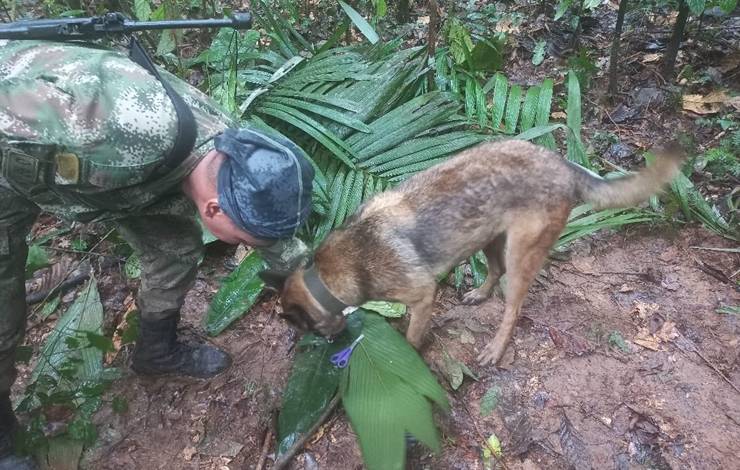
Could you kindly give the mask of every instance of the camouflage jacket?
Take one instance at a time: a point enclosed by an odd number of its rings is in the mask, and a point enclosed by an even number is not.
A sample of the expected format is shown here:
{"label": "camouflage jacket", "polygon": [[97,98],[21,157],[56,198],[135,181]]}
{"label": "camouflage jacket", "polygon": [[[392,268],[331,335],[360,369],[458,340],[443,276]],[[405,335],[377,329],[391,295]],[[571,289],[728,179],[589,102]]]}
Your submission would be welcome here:
{"label": "camouflage jacket", "polygon": [[175,110],[165,90],[156,78],[128,58],[125,52],[101,48],[90,44],[0,40],[0,145],[12,163],[33,159],[52,164],[43,166],[39,176],[29,181],[14,180],[14,173],[4,164],[0,184],[20,192],[42,209],[69,219],[82,221],[103,220],[140,213],[193,213],[192,205],[180,191],[180,182],[212,147],[212,138],[224,129],[236,125],[212,100],[196,89],[165,71],[159,70],[192,109],[197,125],[197,136],[194,152],[174,171],[152,178],[153,173],[174,143],[177,123]]}

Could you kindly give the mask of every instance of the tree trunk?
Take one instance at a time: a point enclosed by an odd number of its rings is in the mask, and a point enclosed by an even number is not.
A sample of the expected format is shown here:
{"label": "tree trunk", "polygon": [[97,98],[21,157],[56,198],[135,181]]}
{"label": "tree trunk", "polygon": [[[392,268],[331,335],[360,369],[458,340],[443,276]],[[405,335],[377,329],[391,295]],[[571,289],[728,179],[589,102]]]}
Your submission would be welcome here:
{"label": "tree trunk", "polygon": [[669,43],[664,57],[663,70],[664,78],[668,80],[672,79],[675,72],[675,65],[678,51],[682,41],[689,13],[689,8],[687,3],[683,0],[679,0],[679,12],[671,39]]}
{"label": "tree trunk", "polygon": [[619,4],[618,15],[613,38],[610,55],[608,91],[609,98],[613,101],[617,93],[618,65],[620,46],[621,36],[623,28],[624,18],[627,10],[628,0],[621,0]]}
{"label": "tree trunk", "polygon": [[397,17],[397,21],[400,23],[408,23],[410,15],[409,8],[409,0],[401,0],[398,2]]}

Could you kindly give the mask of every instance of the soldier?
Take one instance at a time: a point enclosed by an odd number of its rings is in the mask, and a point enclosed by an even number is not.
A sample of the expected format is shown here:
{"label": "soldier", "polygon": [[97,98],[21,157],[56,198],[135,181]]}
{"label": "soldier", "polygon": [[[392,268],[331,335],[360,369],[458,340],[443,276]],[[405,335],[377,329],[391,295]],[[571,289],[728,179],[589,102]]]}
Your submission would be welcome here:
{"label": "soldier", "polygon": [[[141,261],[142,279],[137,301],[141,316],[140,331],[132,361],[132,369],[139,374],[179,374],[202,378],[212,377],[231,365],[229,355],[216,347],[203,344],[187,344],[177,340],[176,329],[184,296],[193,283],[203,251],[200,228],[195,217],[196,210],[206,227],[218,238],[230,244],[244,243],[259,249],[273,269],[292,270],[307,249],[294,235],[310,213],[313,170],[307,157],[296,145],[281,136],[240,128],[204,94],[160,69],[163,81],[122,53],[85,44],[0,40],[0,290],[0,443],[0,469],[35,468],[29,460],[12,455],[11,433],[17,424],[8,394],[15,379],[14,352],[24,335],[26,315],[24,269],[27,253],[26,238],[40,210],[81,222],[111,221],[134,249]],[[174,89],[193,114],[195,125],[195,142],[175,165],[168,165],[172,149],[183,149],[181,110],[167,87]]]}

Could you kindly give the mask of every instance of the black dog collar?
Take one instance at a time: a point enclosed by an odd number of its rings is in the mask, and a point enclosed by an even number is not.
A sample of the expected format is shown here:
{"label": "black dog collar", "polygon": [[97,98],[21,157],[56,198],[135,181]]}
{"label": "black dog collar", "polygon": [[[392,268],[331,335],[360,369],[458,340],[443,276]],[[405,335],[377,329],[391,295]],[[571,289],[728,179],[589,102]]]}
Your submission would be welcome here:
{"label": "black dog collar", "polygon": [[321,280],[315,265],[312,261],[304,270],[303,279],[305,284],[309,292],[317,301],[321,306],[333,314],[340,315],[349,305],[344,303],[335,297]]}

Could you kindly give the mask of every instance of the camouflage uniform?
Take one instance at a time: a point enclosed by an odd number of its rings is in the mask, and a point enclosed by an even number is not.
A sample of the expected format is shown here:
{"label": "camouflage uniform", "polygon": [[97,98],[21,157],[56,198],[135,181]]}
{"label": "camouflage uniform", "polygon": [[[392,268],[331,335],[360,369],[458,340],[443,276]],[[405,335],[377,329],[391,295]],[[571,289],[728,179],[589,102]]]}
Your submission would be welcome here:
{"label": "camouflage uniform", "polygon": [[[0,314],[0,392],[7,391],[14,380],[13,354],[24,333],[26,311],[24,285],[24,269],[27,252],[25,238],[40,210],[81,222],[112,221],[139,255],[142,267],[142,279],[138,303],[144,317],[155,320],[179,310],[187,290],[191,287],[203,249],[194,207],[180,190],[181,181],[213,147],[212,138],[226,128],[237,125],[205,95],[164,71],[160,71],[192,109],[197,125],[195,149],[176,170],[160,174],[157,168],[175,141],[177,121],[174,108],[162,85],[150,74],[121,52],[80,44],[0,40],[0,151],[5,153],[0,181],[0,304],[4,310]],[[266,258],[280,264],[289,264],[281,252],[305,249],[294,241],[280,243],[265,252]]]}

